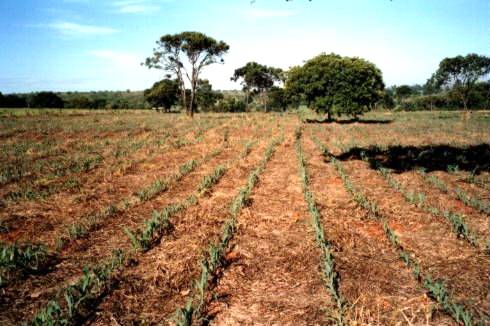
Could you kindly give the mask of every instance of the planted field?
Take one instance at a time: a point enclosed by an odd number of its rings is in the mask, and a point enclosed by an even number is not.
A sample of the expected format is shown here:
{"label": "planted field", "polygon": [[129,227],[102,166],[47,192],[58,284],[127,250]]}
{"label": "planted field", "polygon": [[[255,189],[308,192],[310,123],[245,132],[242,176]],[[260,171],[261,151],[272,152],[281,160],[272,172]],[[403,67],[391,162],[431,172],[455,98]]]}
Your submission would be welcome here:
{"label": "planted field", "polygon": [[295,114],[199,114],[192,120],[179,115],[148,112],[103,112],[71,111],[63,114],[57,111],[46,114],[14,115],[3,113],[0,123],[0,325],[198,325],[490,325],[490,114],[482,111],[463,121],[457,112],[394,113],[370,113],[359,121],[342,120],[334,123],[323,123]]}

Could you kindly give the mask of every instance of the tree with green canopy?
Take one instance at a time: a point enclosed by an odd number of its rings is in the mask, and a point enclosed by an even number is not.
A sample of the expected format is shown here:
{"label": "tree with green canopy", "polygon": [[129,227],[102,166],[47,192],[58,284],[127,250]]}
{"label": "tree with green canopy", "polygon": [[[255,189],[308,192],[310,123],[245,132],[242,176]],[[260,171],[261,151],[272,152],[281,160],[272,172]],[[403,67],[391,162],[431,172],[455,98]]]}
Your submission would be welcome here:
{"label": "tree with green canopy", "polygon": [[469,54],[465,56],[460,55],[455,57],[443,59],[440,63],[438,68],[433,77],[434,81],[434,85],[436,88],[445,87],[449,88],[451,93],[456,97],[460,99],[463,105],[465,111],[467,111],[469,98],[477,82],[487,76],[490,72],[490,57],[474,54]]}
{"label": "tree with green canopy", "polygon": [[335,54],[327,54],[323,53],[309,60],[302,67],[294,67],[287,73],[286,90],[292,98],[299,99],[318,112],[325,113],[330,121],[333,114],[339,115],[344,114],[356,117],[361,114],[372,109],[382,96],[384,88],[381,71],[373,64],[363,59],[355,57],[345,57]]}
{"label": "tree with green canopy", "polygon": [[64,106],[64,102],[60,96],[53,92],[40,92],[33,95],[30,100],[30,106],[34,108],[63,108]]}
{"label": "tree with green canopy", "polygon": [[[145,60],[144,65],[150,68],[161,69],[170,74],[176,77],[179,84],[179,88],[182,104],[189,116],[193,116],[196,103],[196,92],[200,75],[204,68],[215,63],[224,63],[223,56],[229,51],[229,45],[222,41],[218,41],[211,37],[199,32],[183,32],[176,34],[168,34],[161,37],[157,42],[157,47],[153,49],[153,55]],[[190,86],[189,100],[187,97],[186,90],[186,81]]]}
{"label": "tree with green canopy", "polygon": [[0,108],[24,108],[28,106],[27,102],[25,97],[14,94],[3,95],[0,91]]}
{"label": "tree with green canopy", "polygon": [[165,112],[169,112],[172,106],[176,104],[179,98],[179,84],[176,80],[168,79],[164,79],[156,83],[149,89],[145,89],[144,94],[145,100],[153,106],[158,108],[162,106]]}
{"label": "tree with green canopy", "polygon": [[414,91],[411,86],[407,85],[401,85],[399,86],[394,86],[395,96],[399,102],[400,101],[414,94]]}
{"label": "tree with green canopy", "polygon": [[244,66],[236,69],[233,76],[231,78],[232,81],[237,81],[241,79],[241,83],[246,94],[246,106],[248,107],[251,94],[259,94],[263,99],[265,112],[267,112],[267,91],[272,88],[276,82],[281,82],[283,73],[280,68],[269,67],[255,62],[249,62]]}
{"label": "tree with green canopy", "polygon": [[197,93],[197,99],[196,101],[199,108],[204,111],[210,111],[218,100],[223,99],[223,95],[219,92],[212,89],[212,86],[208,80],[200,80],[198,84]]}
{"label": "tree with green canopy", "polygon": [[274,110],[274,109],[282,111],[286,111],[287,107],[289,103],[286,92],[283,88],[276,86],[274,86],[269,90],[268,95],[268,99],[270,107]]}

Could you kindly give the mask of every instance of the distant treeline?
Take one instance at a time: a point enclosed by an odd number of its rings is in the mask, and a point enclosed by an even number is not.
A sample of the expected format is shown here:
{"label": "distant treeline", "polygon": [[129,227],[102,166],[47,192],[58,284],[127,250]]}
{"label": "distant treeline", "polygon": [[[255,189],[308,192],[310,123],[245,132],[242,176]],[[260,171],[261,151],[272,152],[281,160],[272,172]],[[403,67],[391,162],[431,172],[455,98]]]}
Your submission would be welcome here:
{"label": "distant treeline", "polygon": [[[37,93],[0,95],[0,108],[62,108],[85,109],[149,109],[162,106],[150,96],[142,91],[131,91],[126,91],[61,92],[57,93],[51,92],[41,92]],[[386,88],[380,101],[375,105],[378,109],[401,110],[411,111],[416,110],[433,110],[462,109],[460,100],[455,93],[447,89],[436,92],[429,92],[424,85],[407,85],[393,86]],[[247,106],[246,92],[240,90],[234,91],[213,91],[209,83],[203,83],[206,87],[198,88],[197,111],[214,112],[242,112],[247,110],[254,111],[262,110],[263,99],[259,97],[251,97]],[[473,110],[490,109],[490,82],[478,82],[469,95],[468,107]],[[279,88],[272,88],[268,95],[269,111],[280,111],[297,108],[297,104],[293,105],[284,100],[283,90]],[[181,107],[177,104],[172,106],[172,111],[180,111]]]}
{"label": "distant treeline", "polygon": [[[407,85],[393,86],[385,89],[383,99],[378,105],[387,109],[406,110],[404,111],[425,110],[453,109],[455,110],[462,109],[461,100],[457,93],[453,92],[449,89],[442,89],[436,92],[430,90],[424,85]],[[490,109],[490,82],[477,82],[468,95],[468,108],[474,110]]]}
{"label": "distant treeline", "polygon": [[[4,94],[0,93],[0,108],[57,108],[80,109],[149,109],[160,106],[151,98],[142,91],[128,91],[103,91],[81,92],[42,92],[34,93]],[[241,91],[213,91],[208,83],[207,88],[203,87],[199,93],[199,97],[197,102],[199,111],[214,112],[241,112],[245,111],[244,93]],[[172,106],[172,111],[180,111],[181,108],[179,104]]]}
{"label": "distant treeline", "polygon": [[104,91],[82,92],[43,92],[23,94],[14,94],[4,95],[0,92],[0,107],[5,108],[69,108],[92,109],[147,109],[151,107],[146,101],[142,91],[128,91]]}

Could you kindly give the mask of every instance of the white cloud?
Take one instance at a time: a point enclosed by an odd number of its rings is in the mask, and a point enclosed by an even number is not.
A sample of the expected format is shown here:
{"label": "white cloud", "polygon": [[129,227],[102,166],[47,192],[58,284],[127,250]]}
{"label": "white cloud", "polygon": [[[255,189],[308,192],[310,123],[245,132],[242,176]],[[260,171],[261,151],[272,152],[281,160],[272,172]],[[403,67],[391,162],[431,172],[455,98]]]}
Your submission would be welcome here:
{"label": "white cloud", "polygon": [[112,4],[116,8],[116,12],[126,14],[130,14],[147,13],[154,12],[160,10],[160,8],[154,1],[148,0],[125,0],[121,1],[117,1]]}
{"label": "white cloud", "polygon": [[98,35],[108,35],[113,34],[117,32],[117,30],[112,28],[92,25],[87,25],[64,21],[58,21],[47,25],[47,27],[51,28],[56,30],[63,35],[68,36],[77,36]]}

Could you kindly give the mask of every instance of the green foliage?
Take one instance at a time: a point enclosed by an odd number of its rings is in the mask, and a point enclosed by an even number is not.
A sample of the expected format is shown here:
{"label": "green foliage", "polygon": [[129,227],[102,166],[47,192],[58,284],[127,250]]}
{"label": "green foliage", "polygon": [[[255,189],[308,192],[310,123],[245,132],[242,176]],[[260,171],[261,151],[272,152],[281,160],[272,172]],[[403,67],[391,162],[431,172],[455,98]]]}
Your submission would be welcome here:
{"label": "green foliage", "polygon": [[215,185],[224,174],[227,170],[225,166],[220,165],[215,168],[213,174],[205,176],[201,181],[198,187],[198,192],[199,194],[203,194],[207,192],[214,185]]}
{"label": "green foliage", "polygon": [[160,81],[155,83],[151,88],[144,91],[144,96],[146,101],[153,107],[162,107],[166,112],[170,111],[171,107],[177,103],[179,94],[179,85],[177,81],[169,79],[164,79]]}
{"label": "green foliage", "polygon": [[[229,51],[229,45],[222,41],[217,41],[213,38],[199,32],[183,32],[176,34],[168,34],[161,37],[157,43],[157,47],[153,51],[153,55],[145,60],[145,65],[150,68],[161,69],[177,79],[181,96],[181,105],[186,108],[186,112],[192,117],[195,109],[197,97],[197,89],[200,75],[204,67],[218,62],[223,63],[223,56]],[[185,76],[191,86],[189,96],[187,96],[184,79]]]}
{"label": "green foliage", "polygon": [[[432,91],[432,93],[424,93],[424,95],[418,95],[418,94],[402,99],[398,104],[398,109],[409,111],[442,109],[445,110],[457,110],[461,108],[461,98],[456,95],[458,94],[449,90],[443,90],[441,91]],[[467,107],[473,110],[488,109],[490,106],[490,82],[476,82],[474,86],[468,91],[467,102]]]}
{"label": "green foliage", "polygon": [[243,100],[239,99],[237,99],[234,97],[228,97],[222,99],[217,102],[213,109],[216,112],[228,112],[232,113],[245,112],[246,110],[246,104]]}
{"label": "green foliage", "polygon": [[141,202],[146,201],[152,198],[158,194],[168,189],[168,182],[164,180],[156,179],[150,186],[143,189],[138,192],[138,197]]}
{"label": "green foliage", "polygon": [[248,105],[251,94],[260,94],[262,98],[265,111],[267,111],[268,100],[267,95],[268,90],[272,88],[275,82],[280,82],[283,78],[283,73],[281,69],[267,66],[254,62],[249,62],[244,66],[236,69],[233,76],[230,79],[236,82],[241,78],[242,82],[243,88],[247,95],[246,100]]}
{"label": "green foliage", "polygon": [[92,91],[90,92],[67,92],[59,93],[65,103],[65,108],[84,109],[144,109],[149,108],[149,104],[145,102],[143,91]]}
{"label": "green foliage", "polygon": [[[211,111],[216,111],[215,104],[220,100],[225,99],[222,93],[213,90],[211,85],[208,80],[199,80],[198,86],[196,92],[197,99],[196,99],[198,107],[204,112]],[[233,112],[232,110],[220,111],[223,112]]]}
{"label": "green foliage", "polygon": [[60,96],[52,92],[38,92],[40,93],[35,93],[29,100],[30,107],[37,108],[63,108],[64,106],[64,102]]}
{"label": "green foliage", "polygon": [[26,243],[21,245],[15,244],[11,245],[0,243],[0,286],[4,285],[4,283],[8,281],[10,272],[19,272],[24,274],[28,274],[43,271],[54,256],[49,253],[46,247],[41,244],[32,244]]}
{"label": "green foliage", "polygon": [[309,210],[313,227],[315,231],[316,241],[322,252],[322,260],[321,265],[324,276],[325,285],[330,294],[336,302],[338,311],[337,322],[338,325],[343,325],[343,311],[344,301],[340,293],[339,288],[340,277],[335,270],[335,264],[331,246],[325,238],[324,232],[321,220],[321,216],[312,193],[309,188],[309,180],[306,160],[303,153],[301,145],[301,129],[297,128],[295,132],[295,145],[296,153],[299,165],[299,173],[305,200]]}
{"label": "green foliage", "polygon": [[322,54],[309,60],[301,67],[294,67],[287,73],[286,89],[290,97],[297,100],[299,99],[319,112],[327,113],[330,120],[332,114],[340,115],[347,114],[355,117],[372,109],[375,104],[381,97],[384,86],[381,71],[373,64],[365,60],[358,58],[342,57],[335,54]]}
{"label": "green foliage", "polygon": [[445,86],[449,88],[456,98],[460,99],[466,111],[468,104],[469,96],[475,85],[478,80],[486,76],[490,73],[490,57],[474,54],[472,53],[465,56],[460,55],[455,57],[443,59],[440,63],[438,69],[433,76],[435,86],[440,87]]}
{"label": "green foliage", "polygon": [[260,64],[256,62],[249,62],[244,66],[236,69],[231,79],[235,82],[242,78],[242,84],[245,90],[252,92],[261,92],[265,90],[270,89],[274,84],[276,82],[281,80],[282,70],[278,68],[269,67],[265,65]]}
{"label": "green foliage", "polygon": [[[383,215],[378,210],[368,210],[372,216],[382,223],[386,236],[394,248],[399,252],[399,256],[410,269],[411,267],[414,277],[419,281],[423,281],[423,285],[428,291],[430,296],[436,300],[443,308],[446,312],[452,316],[457,323],[462,323],[465,325],[472,325],[472,318],[470,313],[464,309],[464,307],[456,303],[452,302],[442,282],[435,282],[428,276],[424,276],[418,263],[403,247],[399,238],[393,230],[389,226]],[[346,188],[353,196],[357,202],[356,198],[364,198],[368,200],[363,194],[355,196],[355,193],[362,193],[355,188],[349,180],[349,178],[342,166],[341,162],[332,157],[330,158],[343,180]],[[318,144],[324,155],[329,155],[325,147],[316,139],[313,140]],[[365,208],[369,209],[369,205],[362,203],[361,206]]]}
{"label": "green foliage", "polygon": [[443,308],[446,311],[455,319],[457,323],[461,323],[466,326],[470,326],[473,325],[472,318],[471,314],[461,305],[455,303],[451,301],[443,282],[439,281],[434,281],[429,277],[424,279],[423,285],[428,291],[431,297],[433,297]]}
{"label": "green foliage", "polygon": [[16,94],[3,95],[0,91],[0,108],[25,108],[28,106],[27,103],[25,96],[21,96]]}
{"label": "green foliage", "polygon": [[[262,159],[257,168],[252,171],[249,175],[245,186],[240,189],[238,194],[233,200],[230,205],[230,218],[224,223],[218,244],[211,244],[208,248],[207,253],[201,263],[201,273],[198,279],[194,280],[194,287],[196,291],[197,298],[189,300],[184,308],[177,310],[174,318],[177,325],[191,325],[193,319],[198,319],[202,318],[201,311],[205,303],[205,297],[210,281],[214,276],[218,268],[223,264],[226,251],[235,231],[238,216],[242,208],[250,203],[250,197],[253,189],[258,181],[260,175],[275,151],[275,147],[283,141],[283,137],[272,141],[267,148]],[[197,299],[197,307],[193,304]]]}
{"label": "green foliage", "polygon": [[284,88],[276,87],[278,86],[274,86],[272,87],[271,87],[267,94],[270,108],[273,111],[286,111],[287,108],[290,102],[287,97],[287,94]]}
{"label": "green foliage", "polygon": [[145,221],[142,229],[137,228],[134,232],[126,228],[124,230],[131,242],[134,249],[144,251],[151,249],[155,243],[159,240],[164,233],[170,230],[172,226],[169,219],[174,215],[190,206],[195,204],[197,201],[197,196],[191,195],[182,202],[168,205],[162,211],[153,211],[150,219]]}
{"label": "green foliage", "polygon": [[29,324],[24,323],[24,325],[40,326],[43,325],[67,325],[78,324],[86,318],[85,312],[87,308],[99,299],[112,285],[113,277],[113,273],[124,264],[126,257],[122,251],[116,250],[107,262],[99,264],[91,268],[85,267],[83,271],[83,275],[73,284],[69,285],[62,290],[62,299],[54,300],[50,301],[45,308],[41,309],[33,318]]}

